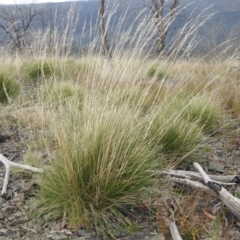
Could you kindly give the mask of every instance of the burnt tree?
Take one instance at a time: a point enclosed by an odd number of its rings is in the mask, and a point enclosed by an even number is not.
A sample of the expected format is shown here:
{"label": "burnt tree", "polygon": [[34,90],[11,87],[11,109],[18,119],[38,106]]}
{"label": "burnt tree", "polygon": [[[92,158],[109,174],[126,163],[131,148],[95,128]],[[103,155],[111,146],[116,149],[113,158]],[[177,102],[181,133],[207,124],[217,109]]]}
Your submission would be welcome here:
{"label": "burnt tree", "polygon": [[[168,5],[165,0],[143,0],[146,7],[149,8],[152,14],[154,19],[154,23],[157,29],[158,34],[157,38],[158,48],[161,53],[165,48],[166,46],[166,38],[169,31],[169,29],[176,15],[176,11],[178,6],[180,2],[180,0],[170,0]],[[167,6],[170,9],[166,10]]]}
{"label": "burnt tree", "polygon": [[31,4],[26,4],[2,5],[0,9],[0,28],[5,35],[7,39],[5,42],[9,43],[11,47],[12,48],[17,50],[20,51],[28,45],[27,41],[29,34],[30,30],[33,26],[33,22],[34,20],[39,14],[40,13],[36,8],[36,7],[33,0]]}
{"label": "burnt tree", "polygon": [[110,58],[112,57],[111,52],[109,44],[107,38],[107,31],[105,21],[105,0],[99,0],[99,10],[100,24],[99,29],[101,37],[101,42],[103,53],[106,56]]}

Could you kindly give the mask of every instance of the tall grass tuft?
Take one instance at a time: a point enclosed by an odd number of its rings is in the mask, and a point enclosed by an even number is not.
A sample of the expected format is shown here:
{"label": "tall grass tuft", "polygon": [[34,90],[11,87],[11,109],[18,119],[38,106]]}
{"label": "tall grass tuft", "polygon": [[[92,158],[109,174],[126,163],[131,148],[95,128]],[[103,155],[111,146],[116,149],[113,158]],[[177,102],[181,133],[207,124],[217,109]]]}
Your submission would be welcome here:
{"label": "tall grass tuft", "polygon": [[195,95],[193,95],[183,88],[182,93],[178,94],[178,97],[175,97],[173,101],[170,103],[167,111],[172,112],[171,114],[177,113],[181,115],[181,118],[186,121],[196,123],[205,133],[214,131],[218,129],[220,125],[221,120],[223,116],[222,104],[218,97],[214,94],[206,93]]}
{"label": "tall grass tuft", "polygon": [[201,127],[203,127],[203,131],[206,132],[210,132],[214,131],[218,129],[220,125],[220,119],[221,121],[223,115],[223,111],[221,107],[221,103],[215,99],[211,97],[207,96],[200,96],[202,97],[197,96],[190,100],[189,103],[185,102],[186,107],[183,112],[184,117],[191,121],[191,122],[195,122]]}
{"label": "tall grass tuft", "polygon": [[65,214],[67,217],[71,226],[75,228],[89,224],[93,224],[100,229],[108,229],[113,221],[118,226],[124,226],[128,221],[122,213],[121,208],[126,204],[132,204],[140,201],[139,197],[144,186],[148,186],[151,182],[151,176],[146,171],[155,166],[154,151],[149,148],[140,131],[139,114],[129,109],[126,105],[118,108],[107,106],[102,106],[96,103],[84,106],[82,112],[67,112],[63,122],[58,122],[59,127],[55,129],[56,137],[58,144],[56,157],[46,169],[39,183],[40,185],[38,208],[41,216],[48,220],[53,220],[59,218]]}
{"label": "tall grass tuft", "polygon": [[152,121],[150,125],[149,124],[149,129],[148,136],[151,141],[152,146],[160,153],[169,155],[169,157],[174,156],[182,157],[186,154],[192,151],[201,140],[203,135],[202,129],[194,122],[190,122],[182,118],[181,114],[178,112],[170,114],[162,108],[156,113],[152,117]]}

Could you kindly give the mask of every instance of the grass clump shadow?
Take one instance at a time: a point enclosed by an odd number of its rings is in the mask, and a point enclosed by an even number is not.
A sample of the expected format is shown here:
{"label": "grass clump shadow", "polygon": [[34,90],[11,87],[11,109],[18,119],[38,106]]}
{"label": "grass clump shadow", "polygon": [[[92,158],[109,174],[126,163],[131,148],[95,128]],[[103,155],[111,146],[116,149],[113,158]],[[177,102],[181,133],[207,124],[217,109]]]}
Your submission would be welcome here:
{"label": "grass clump shadow", "polygon": [[127,108],[122,107],[111,109],[94,104],[96,105],[84,106],[82,112],[68,113],[69,122],[58,123],[59,127],[56,132],[56,136],[58,143],[58,152],[55,158],[46,169],[39,182],[40,190],[38,194],[39,199],[37,206],[39,209],[39,218],[43,217],[45,221],[52,221],[66,215],[70,226],[76,228],[83,226],[95,225],[101,231],[107,230],[110,235],[112,230],[110,226],[114,225],[116,229],[129,225],[129,220],[123,215],[121,210],[125,204],[133,204],[141,201],[140,195],[145,187],[151,183],[151,175],[145,171],[155,167],[155,152],[151,150],[138,129],[139,125],[137,121],[138,114],[134,113]]}
{"label": "grass clump shadow", "polygon": [[20,84],[12,79],[8,74],[0,73],[0,101],[1,103],[5,103],[9,102],[10,97],[15,97],[19,94],[20,90]]}

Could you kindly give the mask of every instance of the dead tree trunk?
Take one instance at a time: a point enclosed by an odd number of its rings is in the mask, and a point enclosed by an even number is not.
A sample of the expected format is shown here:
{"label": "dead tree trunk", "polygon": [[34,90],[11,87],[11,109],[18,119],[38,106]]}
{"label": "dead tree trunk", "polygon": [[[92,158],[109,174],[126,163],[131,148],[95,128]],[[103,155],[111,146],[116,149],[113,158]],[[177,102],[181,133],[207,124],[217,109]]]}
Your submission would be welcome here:
{"label": "dead tree trunk", "polygon": [[100,29],[101,38],[101,42],[103,54],[108,57],[111,58],[112,56],[109,44],[107,38],[107,31],[105,21],[105,0],[100,0],[99,4],[100,4],[99,8],[100,24],[99,31]]}
{"label": "dead tree trunk", "polygon": [[160,54],[164,49],[165,51],[166,43],[166,39],[170,26],[172,23],[176,15],[176,11],[179,4],[179,0],[173,0],[170,2],[168,14],[164,14],[164,10],[166,5],[165,0],[143,0],[145,4],[144,5],[148,8],[149,8],[152,14],[154,19],[154,23],[158,31],[157,41],[158,45],[158,47]]}

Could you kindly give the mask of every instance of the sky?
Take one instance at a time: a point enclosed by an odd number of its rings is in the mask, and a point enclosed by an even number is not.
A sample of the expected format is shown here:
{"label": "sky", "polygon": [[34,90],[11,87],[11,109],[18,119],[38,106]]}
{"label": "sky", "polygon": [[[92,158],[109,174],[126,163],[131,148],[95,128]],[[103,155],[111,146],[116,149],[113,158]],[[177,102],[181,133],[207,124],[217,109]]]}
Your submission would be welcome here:
{"label": "sky", "polygon": [[50,2],[59,2],[74,1],[72,0],[0,0],[0,4],[11,4],[18,3],[16,4],[23,3],[31,3],[33,1],[37,3]]}

